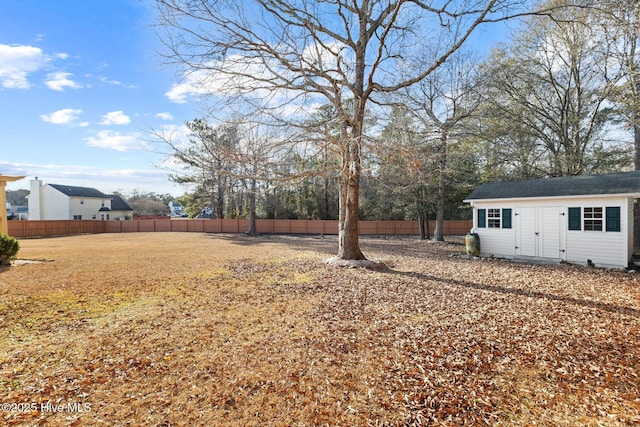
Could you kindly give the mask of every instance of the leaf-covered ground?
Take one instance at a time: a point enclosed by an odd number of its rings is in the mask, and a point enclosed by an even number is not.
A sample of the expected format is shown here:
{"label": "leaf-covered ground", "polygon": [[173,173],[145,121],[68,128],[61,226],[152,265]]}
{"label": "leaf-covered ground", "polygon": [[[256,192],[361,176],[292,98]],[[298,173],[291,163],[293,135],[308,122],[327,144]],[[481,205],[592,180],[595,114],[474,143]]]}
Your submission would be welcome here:
{"label": "leaf-covered ground", "polygon": [[387,269],[379,271],[333,267],[321,262],[336,250],[336,238],[270,237],[168,233],[95,235],[21,241],[21,258],[51,261],[17,266],[0,270],[0,405],[0,425],[157,426],[201,426],[568,425],[639,425],[640,416],[640,275],[565,265],[551,266],[464,258],[460,239],[446,244],[408,239],[362,239],[363,251],[371,258],[386,263]]}

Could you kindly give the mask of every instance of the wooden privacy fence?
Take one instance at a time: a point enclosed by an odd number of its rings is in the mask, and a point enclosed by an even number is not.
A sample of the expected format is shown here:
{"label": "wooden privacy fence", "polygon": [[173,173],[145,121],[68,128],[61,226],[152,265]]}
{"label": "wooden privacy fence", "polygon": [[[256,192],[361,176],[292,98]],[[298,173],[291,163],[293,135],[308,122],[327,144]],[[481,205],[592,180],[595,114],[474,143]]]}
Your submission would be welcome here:
{"label": "wooden privacy fence", "polygon": [[[240,219],[176,219],[172,220],[160,219],[144,219],[142,220],[111,221],[93,220],[52,220],[8,221],[9,235],[18,238],[24,238],[58,236],[81,234],[114,233],[147,232],[188,232],[223,233],[242,233],[248,231],[249,221]],[[338,222],[334,220],[275,220],[257,219],[256,224],[256,232],[264,234],[338,234]],[[419,227],[417,221],[359,221],[359,234],[364,235],[419,235]],[[472,221],[445,221],[443,231],[445,235],[464,235],[472,228]],[[436,222],[430,221],[430,230],[434,230]]]}

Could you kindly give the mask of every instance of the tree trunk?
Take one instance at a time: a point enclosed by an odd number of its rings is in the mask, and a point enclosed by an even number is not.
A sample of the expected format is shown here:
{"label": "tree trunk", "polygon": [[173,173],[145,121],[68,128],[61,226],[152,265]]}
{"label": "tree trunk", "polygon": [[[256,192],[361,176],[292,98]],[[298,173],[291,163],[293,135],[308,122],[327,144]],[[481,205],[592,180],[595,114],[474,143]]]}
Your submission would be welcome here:
{"label": "tree trunk", "polygon": [[366,259],[359,247],[359,234],[358,230],[359,214],[359,207],[358,203],[359,195],[360,173],[360,147],[358,142],[354,141],[349,141],[347,160],[346,164],[343,164],[342,175],[340,181],[339,219],[338,252],[337,257],[341,259],[352,260],[364,260]]}
{"label": "tree trunk", "polygon": [[420,240],[426,240],[430,238],[430,233],[428,220],[428,216],[425,214],[420,214],[419,219]]}
{"label": "tree trunk", "polygon": [[443,231],[445,210],[445,206],[446,198],[445,199],[446,189],[445,178],[447,158],[447,131],[443,129],[442,133],[439,157],[439,171],[438,194],[437,210],[435,231],[434,232],[434,240],[439,241],[444,241],[444,235]]}
{"label": "tree trunk", "polygon": [[635,162],[635,170],[640,170],[640,112],[635,114],[633,128],[634,134]]}
{"label": "tree trunk", "polygon": [[[633,127],[634,133],[635,161],[634,162],[636,171],[640,170],[640,112],[635,114],[634,119],[634,123]],[[640,203],[635,199],[634,206],[634,248],[640,247]]]}
{"label": "tree trunk", "polygon": [[225,199],[224,191],[221,184],[219,184],[218,187],[215,204],[216,214],[218,219],[224,219],[225,215],[224,210],[224,197]]}
{"label": "tree trunk", "polygon": [[330,219],[329,216],[329,180],[328,178],[324,178],[324,185],[323,189],[324,195],[324,210],[322,219],[326,220]]}
{"label": "tree trunk", "polygon": [[249,196],[248,195],[249,201],[249,228],[247,232],[248,235],[257,235],[256,226],[256,201],[257,183],[257,179],[251,179],[251,186]]}

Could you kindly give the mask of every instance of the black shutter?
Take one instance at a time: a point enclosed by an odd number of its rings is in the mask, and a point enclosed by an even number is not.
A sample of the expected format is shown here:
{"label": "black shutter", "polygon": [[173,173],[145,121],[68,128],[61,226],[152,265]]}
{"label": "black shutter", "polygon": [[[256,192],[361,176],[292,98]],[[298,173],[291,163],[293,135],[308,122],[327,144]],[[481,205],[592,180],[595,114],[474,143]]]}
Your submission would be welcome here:
{"label": "black shutter", "polygon": [[606,231],[617,232],[621,231],[621,222],[620,207],[606,207]]}
{"label": "black shutter", "polygon": [[581,230],[581,207],[569,207],[568,210],[568,230]]}
{"label": "black shutter", "polygon": [[511,229],[512,227],[512,209],[510,208],[506,208],[502,209],[502,228],[507,229]]}
{"label": "black shutter", "polygon": [[486,209],[478,209],[477,226],[480,228],[486,228]]}

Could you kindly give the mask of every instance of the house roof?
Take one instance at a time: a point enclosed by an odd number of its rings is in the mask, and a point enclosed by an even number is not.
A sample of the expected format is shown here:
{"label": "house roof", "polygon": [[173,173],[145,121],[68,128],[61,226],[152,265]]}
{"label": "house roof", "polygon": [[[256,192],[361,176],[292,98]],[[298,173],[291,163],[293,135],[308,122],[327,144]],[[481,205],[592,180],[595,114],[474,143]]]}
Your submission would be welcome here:
{"label": "house roof", "polygon": [[489,199],[500,199],[571,196],[600,195],[631,194],[640,195],[640,171],[598,175],[586,175],[538,179],[519,181],[486,183],[481,185],[467,197],[466,201]]}
{"label": "house roof", "polygon": [[111,210],[118,211],[133,211],[133,207],[132,209],[125,200],[120,196],[116,194],[115,194],[108,196],[112,198],[111,205]]}
{"label": "house roof", "polygon": [[94,198],[109,199],[113,197],[108,195],[107,195],[94,188],[82,187],[64,185],[52,184],[48,185],[57,190],[70,197],[77,197]]}

